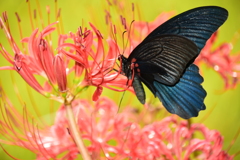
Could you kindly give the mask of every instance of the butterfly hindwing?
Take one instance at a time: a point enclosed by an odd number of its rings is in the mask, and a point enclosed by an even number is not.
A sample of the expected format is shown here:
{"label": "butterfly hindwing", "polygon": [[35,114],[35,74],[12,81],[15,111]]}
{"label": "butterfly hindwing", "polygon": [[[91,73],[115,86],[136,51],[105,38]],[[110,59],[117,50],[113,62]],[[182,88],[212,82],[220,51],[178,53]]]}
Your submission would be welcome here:
{"label": "butterfly hindwing", "polygon": [[187,38],[192,41],[196,44],[198,48],[198,52],[200,53],[201,49],[204,47],[206,42],[211,36],[226,20],[228,16],[228,11],[225,9],[220,7],[214,6],[207,6],[203,7],[199,7],[182,13],[172,18],[164,23],[158,27],[147,36],[144,41],[148,41],[148,40],[160,35],[169,34],[176,34],[184,37]]}
{"label": "butterfly hindwing", "polygon": [[203,81],[203,79],[199,73],[199,70],[197,66],[193,64],[191,64],[186,70],[184,74],[180,79],[180,80],[176,85],[172,86],[167,86],[156,81],[153,82],[154,85],[156,89],[155,97],[156,95],[160,100],[165,108],[171,113],[176,114],[183,118],[187,119],[189,118],[198,116],[198,112],[205,109],[205,105],[204,105],[203,101],[206,96],[206,92],[201,85]]}
{"label": "butterfly hindwing", "polygon": [[146,41],[134,49],[127,61],[132,61],[134,58],[135,68],[136,72],[139,73],[139,77],[143,73],[153,74],[155,80],[167,85],[174,85],[179,79],[183,73],[189,62],[195,59],[198,54],[197,47],[193,42],[181,36],[175,35],[164,35],[155,37],[148,41]]}

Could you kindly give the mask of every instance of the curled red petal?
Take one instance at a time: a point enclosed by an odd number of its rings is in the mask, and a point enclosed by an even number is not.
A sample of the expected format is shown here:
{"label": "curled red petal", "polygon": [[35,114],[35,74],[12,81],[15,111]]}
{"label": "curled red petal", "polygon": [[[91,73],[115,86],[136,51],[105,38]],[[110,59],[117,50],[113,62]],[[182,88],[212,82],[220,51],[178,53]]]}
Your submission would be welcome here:
{"label": "curled red petal", "polygon": [[65,92],[67,89],[67,82],[66,69],[65,64],[61,56],[62,55],[57,54],[54,59],[53,65],[54,63],[54,69],[55,75],[58,85],[59,89],[61,92]]}

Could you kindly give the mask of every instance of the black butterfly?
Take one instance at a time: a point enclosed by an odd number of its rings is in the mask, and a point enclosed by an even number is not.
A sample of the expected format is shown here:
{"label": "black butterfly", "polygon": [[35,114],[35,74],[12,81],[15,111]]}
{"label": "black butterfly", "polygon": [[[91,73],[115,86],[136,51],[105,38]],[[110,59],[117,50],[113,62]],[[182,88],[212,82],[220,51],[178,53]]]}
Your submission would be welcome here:
{"label": "black butterfly", "polygon": [[185,119],[198,116],[198,112],[205,109],[204,99],[207,93],[206,92],[201,85],[203,79],[199,73],[199,70],[197,66],[192,63],[199,54],[206,42],[211,36],[226,20],[228,16],[228,11],[223,8],[215,6],[207,6],[205,7],[201,7],[189,10],[174,17],[162,24],[153,31],[134,49],[128,58],[126,58],[121,54],[122,66],[122,72],[127,76],[129,80],[132,79],[132,85],[139,101],[143,104],[145,103],[145,94],[141,81],[149,88],[152,93],[160,99],[166,109],[171,113],[176,114]]}

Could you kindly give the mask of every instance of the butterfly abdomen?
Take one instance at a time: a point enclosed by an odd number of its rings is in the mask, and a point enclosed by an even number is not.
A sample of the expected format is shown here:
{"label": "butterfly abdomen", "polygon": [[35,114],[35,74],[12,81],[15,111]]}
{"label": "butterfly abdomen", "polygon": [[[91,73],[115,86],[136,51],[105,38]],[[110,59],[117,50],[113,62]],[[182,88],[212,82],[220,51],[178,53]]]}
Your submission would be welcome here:
{"label": "butterfly abdomen", "polygon": [[132,87],[133,85],[134,90],[139,101],[143,104],[145,104],[145,98],[146,98],[144,89],[142,84],[141,81],[137,75],[136,76],[135,74],[134,79],[132,83]]}

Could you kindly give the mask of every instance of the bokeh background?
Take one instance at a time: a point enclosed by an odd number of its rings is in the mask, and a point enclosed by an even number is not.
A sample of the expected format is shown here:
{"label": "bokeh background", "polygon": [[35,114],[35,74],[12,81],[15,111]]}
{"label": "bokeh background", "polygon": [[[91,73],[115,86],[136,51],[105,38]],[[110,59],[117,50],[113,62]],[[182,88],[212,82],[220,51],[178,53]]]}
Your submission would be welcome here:
{"label": "bokeh background", "polygon": [[[240,126],[240,85],[237,85],[234,89],[224,90],[224,82],[217,72],[203,64],[200,66],[201,72],[205,80],[203,85],[208,94],[205,103],[208,108],[200,113],[199,117],[191,119],[194,122],[200,122],[205,124],[208,128],[219,130],[224,137],[224,149],[227,149],[237,132]],[[229,12],[229,17],[225,24],[220,28],[216,44],[213,48],[218,46],[224,42],[232,42],[233,46],[232,55],[236,54],[240,54],[240,41],[239,37],[240,23],[240,0],[203,0],[199,1],[185,0],[136,0],[134,1],[126,1],[124,6],[131,8],[131,2],[136,4],[142,19],[148,21],[153,21],[162,11],[173,11],[177,14],[196,7],[210,5],[216,5],[226,8]],[[105,13],[104,11],[107,7],[107,1],[91,0],[57,0],[58,7],[61,8],[61,17],[63,22],[65,34],[70,31],[75,32],[84,20],[85,25],[89,22],[93,23],[103,34],[107,32],[105,22]],[[12,71],[0,71],[0,81],[6,93],[15,106],[21,111],[21,106],[17,95],[20,95],[22,99],[26,104],[29,111],[33,111],[31,106],[35,104],[39,109],[42,117],[48,120],[49,124],[53,123],[55,111],[60,104],[47,99],[26,85],[26,84],[16,72]],[[23,36],[26,37],[30,35],[31,31],[27,1],[21,0],[0,0],[0,13],[7,11],[12,34],[19,46],[21,46],[18,25],[15,15],[15,11],[20,15],[23,32]],[[30,152],[20,148],[3,145],[8,152],[18,158],[26,160],[30,159],[34,159],[35,155]],[[51,10],[50,16],[51,22],[55,22],[54,0],[39,0],[44,20],[47,22],[46,6],[48,5]],[[121,106],[131,103],[134,107],[143,107],[131,93],[125,93]],[[114,99],[118,104],[122,94],[104,89],[104,95]],[[12,51],[2,30],[0,30],[0,42],[8,51]],[[232,154],[240,150],[240,136],[234,143],[229,153]],[[0,148],[0,159],[3,160],[11,159]],[[5,66],[10,64],[0,55],[0,66]],[[89,94],[93,95],[91,89],[81,96],[84,98],[89,98]],[[35,0],[30,0],[32,10],[37,8]],[[14,89],[14,84],[18,87],[19,93]],[[152,99],[152,96],[148,91],[147,96]],[[239,155],[234,159],[240,159]]]}

